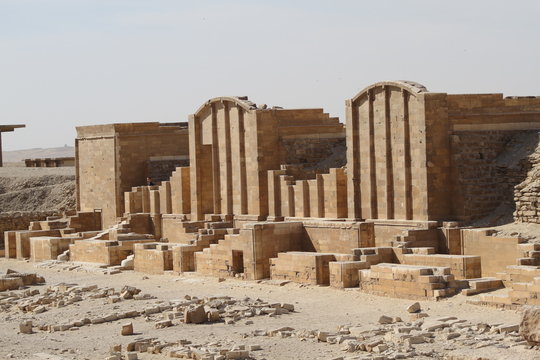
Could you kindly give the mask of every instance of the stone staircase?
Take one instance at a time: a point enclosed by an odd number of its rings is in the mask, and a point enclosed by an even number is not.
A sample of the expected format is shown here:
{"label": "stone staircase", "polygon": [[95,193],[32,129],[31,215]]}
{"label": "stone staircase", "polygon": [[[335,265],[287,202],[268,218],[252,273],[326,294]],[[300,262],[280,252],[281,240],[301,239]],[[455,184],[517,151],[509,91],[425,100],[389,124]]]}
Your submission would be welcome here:
{"label": "stone staircase", "polygon": [[241,265],[240,263],[240,259],[234,259],[233,250],[235,250],[235,244],[240,237],[239,229],[230,229],[224,236],[223,238],[203,249],[195,254],[196,271],[205,275],[220,276],[234,276],[243,273],[243,260]]}
{"label": "stone staircase", "polygon": [[528,266],[540,266],[540,243],[527,243],[525,244],[519,244],[518,246],[523,256],[517,260],[519,265]]}
{"label": "stone staircase", "polygon": [[526,243],[517,245],[522,256],[517,259],[517,265],[513,265],[507,266],[504,272],[500,272],[496,274],[497,278],[504,283],[506,291],[499,294],[482,295],[479,300],[473,303],[503,307],[513,307],[521,305],[540,305],[540,244],[534,243]]}
{"label": "stone staircase", "polygon": [[490,292],[495,290],[504,288],[504,284],[503,284],[502,280],[496,278],[490,277],[485,278],[471,279],[462,280],[469,288],[464,288],[461,293],[466,296],[470,296],[475,295],[486,292]]}
{"label": "stone staircase", "polygon": [[352,254],[354,255],[355,259],[361,261],[365,262],[369,264],[369,266],[374,265],[381,263],[389,263],[394,262],[394,253],[392,247],[373,247],[369,248],[356,248],[352,250]]}

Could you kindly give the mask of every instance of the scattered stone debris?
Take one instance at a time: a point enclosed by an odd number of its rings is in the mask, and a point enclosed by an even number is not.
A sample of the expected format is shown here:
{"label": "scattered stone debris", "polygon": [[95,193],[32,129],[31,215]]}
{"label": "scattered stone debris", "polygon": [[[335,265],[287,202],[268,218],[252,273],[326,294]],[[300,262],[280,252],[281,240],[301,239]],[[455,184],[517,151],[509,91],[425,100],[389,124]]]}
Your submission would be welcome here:
{"label": "scattered stone debris", "polygon": [[37,289],[31,289],[15,292],[4,293],[0,295],[0,312],[19,311],[25,313],[31,312],[36,314],[44,312],[53,307],[62,307],[82,301],[86,299],[106,298],[112,303],[129,299],[140,300],[154,299],[154,297],[148,294],[141,294],[139,289],[129,286],[124,286],[119,292],[112,288],[100,288],[96,285],[84,286],[80,286],[73,284],[60,283],[47,287],[41,292]]}
{"label": "scattered stone debris", "polygon": [[[147,303],[143,309],[109,313],[104,315],[84,317],[66,321],[61,324],[37,324],[34,328],[44,331],[53,332],[73,330],[80,327],[117,321],[123,319],[143,317],[148,321],[154,321],[156,330],[181,324],[199,324],[207,322],[223,322],[231,325],[243,319],[258,316],[275,316],[287,314],[294,311],[294,305],[283,303],[269,303],[259,299],[252,299],[247,297],[242,299],[234,299],[228,296],[212,296],[201,298],[187,295],[184,299]],[[156,298],[148,294],[140,294],[141,290],[131,286],[124,286],[119,292],[113,288],[100,288],[96,285],[86,286],[61,283],[46,288],[43,293],[36,289],[23,291],[18,293],[11,292],[0,298],[0,312],[16,311],[36,314],[44,312],[53,307],[63,307],[89,299],[105,299],[111,304],[131,300],[150,300]],[[121,335],[131,335],[134,330],[125,324],[122,328]]]}
{"label": "scattered stone debris", "polygon": [[122,345],[118,344],[111,347],[110,354],[105,360],[124,360],[137,359],[137,353],[165,354],[172,358],[193,359],[216,360],[236,359],[240,360],[245,359],[252,359],[250,352],[262,350],[261,346],[257,344],[252,345],[236,344],[230,341],[219,341],[196,344],[188,340],[182,339],[176,342],[167,342],[159,340],[156,338],[138,338],[125,346],[125,353],[122,355]]}
{"label": "scattered stone debris", "polygon": [[[528,346],[518,332],[519,326],[515,324],[473,324],[465,320],[461,320],[453,316],[428,320],[422,319],[412,322],[404,322],[399,319],[386,316],[381,316],[377,326],[339,326],[336,331],[306,330],[298,330],[288,327],[277,328],[272,330],[255,330],[248,334],[244,334],[245,337],[265,336],[283,338],[296,337],[303,341],[323,342],[333,345],[341,345],[344,352],[356,354],[342,359],[400,359],[424,357],[445,358],[451,355],[452,350],[460,347],[478,349],[483,347],[508,348],[521,345]],[[539,323],[539,316],[531,313],[529,317],[536,317],[535,325]]]}
{"label": "scattered stone debris", "polygon": [[109,275],[119,274],[124,270],[132,270],[134,269],[129,267],[129,262],[124,266],[120,265],[116,266],[111,266],[96,264],[71,262],[69,252],[71,250],[67,250],[58,256],[56,260],[48,260],[37,263],[35,266],[39,268],[54,269],[61,271],[70,271],[90,273]]}

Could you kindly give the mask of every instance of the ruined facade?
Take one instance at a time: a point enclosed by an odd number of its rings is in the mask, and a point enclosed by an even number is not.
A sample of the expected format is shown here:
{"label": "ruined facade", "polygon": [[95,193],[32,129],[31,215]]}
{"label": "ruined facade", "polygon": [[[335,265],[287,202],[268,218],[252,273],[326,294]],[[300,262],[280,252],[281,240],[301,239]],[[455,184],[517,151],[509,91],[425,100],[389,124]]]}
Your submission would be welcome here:
{"label": "ruined facade", "polygon": [[[456,95],[429,92],[424,86],[412,82],[396,81],[373,84],[346,101],[346,126],[320,109],[286,109],[256,105],[244,97],[218,97],[205,102],[184,124],[141,123],[79,127],[76,143],[78,205],[80,212],[101,216],[102,233],[90,226],[67,242],[73,260],[118,265],[128,254],[135,254],[135,270],[154,273],[195,271],[204,274],[258,279],[269,278],[340,287],[357,287],[372,293],[415,298],[437,298],[462,293],[470,295],[524,282],[533,284],[540,275],[540,247],[517,237],[491,236],[490,231],[465,227],[503,204],[514,205],[514,192],[535,166],[529,161],[503,158],[502,153],[509,146],[520,148],[520,139],[535,137],[540,129],[540,98],[504,98],[502,94]],[[534,303],[536,288],[531,287],[529,293],[500,300],[512,303]],[[536,201],[524,193],[519,199],[535,212]],[[144,185],[147,175],[157,179],[152,187]],[[53,241],[34,240],[30,232],[25,243]],[[9,244],[18,244],[13,234]]]}

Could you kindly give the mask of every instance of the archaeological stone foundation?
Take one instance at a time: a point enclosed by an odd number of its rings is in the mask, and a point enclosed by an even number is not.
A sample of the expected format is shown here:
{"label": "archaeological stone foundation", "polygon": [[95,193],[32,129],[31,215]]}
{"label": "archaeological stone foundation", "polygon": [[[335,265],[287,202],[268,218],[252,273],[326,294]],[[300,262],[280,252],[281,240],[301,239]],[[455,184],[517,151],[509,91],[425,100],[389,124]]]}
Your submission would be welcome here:
{"label": "archaeological stone foundation", "polygon": [[[509,159],[501,155],[509,146],[521,151],[520,140],[531,138],[537,142],[540,128],[540,97],[505,97],[501,94],[452,94],[431,92],[420,84],[404,81],[374,83],[346,101],[346,124],[318,109],[287,109],[257,105],[244,97],[217,97],[204,102],[185,123],[134,123],[77,127],[76,148],[77,215],[32,222],[28,230],[5,232],[6,257],[41,261],[69,255],[70,261],[104,264],[152,274],[194,272],[206,275],[254,280],[267,278],[342,288],[355,288],[379,295],[417,299],[482,294],[475,302],[499,306],[540,305],[540,245],[517,236],[494,236],[493,230],[470,226],[503,206],[511,207],[515,221],[539,223],[539,187],[535,183],[536,158],[525,153]],[[510,291],[495,297],[489,292],[505,287]]]}

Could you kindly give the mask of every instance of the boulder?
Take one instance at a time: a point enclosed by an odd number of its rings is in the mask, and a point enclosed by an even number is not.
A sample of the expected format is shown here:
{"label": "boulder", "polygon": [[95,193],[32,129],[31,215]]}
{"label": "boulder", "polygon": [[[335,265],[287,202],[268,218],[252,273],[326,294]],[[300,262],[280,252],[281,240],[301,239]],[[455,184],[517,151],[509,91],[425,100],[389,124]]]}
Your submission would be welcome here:
{"label": "boulder", "polygon": [[127,270],[133,270],[134,268],[134,255],[128,255],[127,258],[121,261],[121,265],[122,269]]}
{"label": "boulder", "polygon": [[415,302],[407,308],[407,312],[412,313],[417,313],[421,311],[421,307],[419,303],[417,302]]}
{"label": "boulder", "polygon": [[194,305],[187,307],[184,311],[184,322],[187,323],[192,323],[196,324],[203,323],[207,320],[207,315],[206,313],[203,305]]}
{"label": "boulder", "polygon": [[57,260],[60,261],[66,262],[70,260],[70,250],[66,250],[61,254],[57,256]]}
{"label": "boulder", "polygon": [[531,345],[540,345],[540,306],[531,306],[529,307],[525,307],[523,313],[521,322],[519,328],[519,332],[522,337]]}
{"label": "boulder", "polygon": [[19,324],[19,329],[20,333],[25,334],[31,334],[33,333],[32,328],[33,326],[32,321],[28,321],[25,321]]}

